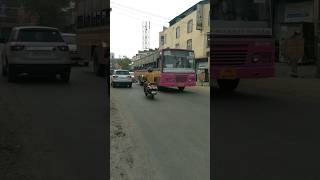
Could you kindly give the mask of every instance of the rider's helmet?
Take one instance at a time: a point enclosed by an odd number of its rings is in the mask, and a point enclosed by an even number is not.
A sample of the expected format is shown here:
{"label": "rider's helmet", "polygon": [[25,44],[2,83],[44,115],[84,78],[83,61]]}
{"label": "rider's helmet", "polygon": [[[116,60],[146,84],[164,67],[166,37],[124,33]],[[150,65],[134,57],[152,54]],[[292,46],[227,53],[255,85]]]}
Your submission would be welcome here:
{"label": "rider's helmet", "polygon": [[148,68],[148,72],[152,72],[153,71],[152,68]]}

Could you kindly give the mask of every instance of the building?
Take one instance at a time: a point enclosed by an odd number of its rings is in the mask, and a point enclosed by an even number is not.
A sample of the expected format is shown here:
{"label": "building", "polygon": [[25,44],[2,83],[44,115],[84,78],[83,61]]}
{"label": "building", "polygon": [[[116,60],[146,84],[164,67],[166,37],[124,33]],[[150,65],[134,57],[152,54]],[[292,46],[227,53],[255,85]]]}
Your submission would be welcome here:
{"label": "building", "polygon": [[118,63],[120,59],[121,58],[115,58],[115,54],[114,53],[110,53],[110,70],[119,69],[119,67]]}
{"label": "building", "polygon": [[209,81],[209,44],[210,22],[210,4],[209,0],[202,0],[179,15],[171,20],[169,23],[169,27],[164,27],[162,32],[159,33],[159,49],[168,48],[175,48],[190,49],[194,50],[196,62],[196,70],[198,75],[201,71],[205,71],[206,77],[206,81]]}
{"label": "building", "polygon": [[136,55],[132,57],[132,60],[133,62],[139,59],[152,53],[158,50],[159,49],[150,49],[148,50],[138,51],[138,55],[137,53]]}
{"label": "building", "polygon": [[0,0],[0,34],[1,38],[7,39],[11,31],[12,27],[19,25],[30,25],[35,24],[35,17],[31,16],[25,9],[22,4],[20,0]]}

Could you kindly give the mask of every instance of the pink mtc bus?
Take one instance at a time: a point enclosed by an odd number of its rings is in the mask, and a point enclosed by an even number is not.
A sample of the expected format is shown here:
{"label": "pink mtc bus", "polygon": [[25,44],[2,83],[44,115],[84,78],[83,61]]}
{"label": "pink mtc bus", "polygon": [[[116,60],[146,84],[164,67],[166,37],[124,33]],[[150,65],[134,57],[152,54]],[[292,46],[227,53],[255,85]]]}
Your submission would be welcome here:
{"label": "pink mtc bus", "polygon": [[211,11],[211,33],[210,40],[211,44],[210,49],[210,57],[211,79],[218,84],[219,88],[225,90],[230,91],[234,90],[238,86],[240,79],[245,79],[266,78],[274,76],[275,44],[272,34],[272,13],[273,15],[271,0],[213,0],[213,8]]}
{"label": "pink mtc bus", "polygon": [[155,80],[159,87],[177,87],[182,92],[186,87],[191,86],[196,86],[195,67],[195,62],[194,53],[192,50],[178,49],[164,49],[162,50],[157,50],[149,54],[142,57],[134,62],[134,66],[135,76],[138,80],[141,86],[144,83],[146,74],[148,69],[152,68],[155,76]]}

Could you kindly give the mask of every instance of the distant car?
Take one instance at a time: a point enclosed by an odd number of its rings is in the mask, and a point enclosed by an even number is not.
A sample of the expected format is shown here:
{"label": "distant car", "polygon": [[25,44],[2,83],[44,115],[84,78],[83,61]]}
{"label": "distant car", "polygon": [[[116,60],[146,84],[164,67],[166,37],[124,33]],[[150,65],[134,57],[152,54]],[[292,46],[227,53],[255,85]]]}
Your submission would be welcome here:
{"label": "distant car", "polygon": [[132,80],[132,82],[136,83],[137,81],[134,75],[134,72],[129,72],[131,76]]}
{"label": "distant car", "polygon": [[67,44],[69,48],[70,53],[70,57],[73,64],[78,64],[76,65],[83,64],[84,66],[88,66],[89,64],[89,60],[87,60],[81,57],[78,46],[77,45],[77,38],[76,34],[66,33],[62,33],[62,36],[65,41]]}
{"label": "distant car", "polygon": [[67,45],[63,39],[60,32],[57,28],[38,26],[20,26],[12,29],[10,36],[8,40],[5,44],[3,48],[2,55],[2,76],[8,76],[8,82],[15,81],[17,76],[21,73],[36,74],[50,74],[54,75],[59,74],[63,81],[68,82],[70,78],[71,68],[71,62],[69,54],[69,49]]}
{"label": "distant car", "polygon": [[111,77],[111,86],[114,87],[123,85],[124,86],[131,88],[132,86],[132,79],[130,74],[128,70],[114,70],[113,75]]}

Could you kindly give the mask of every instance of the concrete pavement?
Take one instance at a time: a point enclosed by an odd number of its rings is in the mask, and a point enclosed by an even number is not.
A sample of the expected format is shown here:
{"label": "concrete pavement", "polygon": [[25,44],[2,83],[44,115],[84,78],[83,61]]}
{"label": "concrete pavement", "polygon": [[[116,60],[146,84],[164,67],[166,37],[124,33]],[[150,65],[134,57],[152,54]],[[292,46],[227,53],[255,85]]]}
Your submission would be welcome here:
{"label": "concrete pavement", "polygon": [[17,154],[18,158],[14,161],[15,165],[9,169],[5,166],[1,166],[0,169],[6,171],[7,177],[0,176],[0,180],[15,179],[52,180],[70,180],[75,179],[80,180],[107,179],[107,157],[108,123],[107,109],[108,101],[106,91],[107,86],[105,79],[94,76],[87,67],[75,67],[72,71],[70,84],[65,84],[56,79],[46,78],[38,78],[28,77],[20,79],[18,83],[8,83],[5,78],[0,77],[0,124],[5,124],[10,136],[10,132],[15,137],[20,148]]}
{"label": "concrete pavement", "polygon": [[234,180],[234,179],[245,180],[254,180],[259,179],[263,180],[304,179],[320,179],[319,175],[320,147],[319,139],[320,135],[319,131],[320,79],[309,79],[282,77],[254,80],[243,80],[235,93],[226,95],[213,88],[213,98],[211,104],[211,113],[212,123],[211,136],[215,138],[211,140],[211,145],[213,152],[212,157],[213,179]]}
{"label": "concrete pavement", "polygon": [[[131,135],[136,136],[137,141],[135,143],[143,148],[146,153],[148,164],[143,164],[145,166],[134,170],[141,172],[136,179],[151,179],[174,180],[178,179],[191,180],[203,180],[210,179],[210,116],[209,112],[210,102],[209,87],[203,87],[187,88],[183,94],[174,89],[168,89],[159,93],[154,100],[149,99],[144,96],[142,87],[135,84],[132,89],[124,88],[111,88],[111,95],[115,100],[119,111],[130,126],[134,132],[131,131]],[[143,172],[151,172],[149,171],[140,171],[146,167],[156,171],[151,178],[144,176]],[[138,158],[133,158],[133,162],[138,161]]]}

